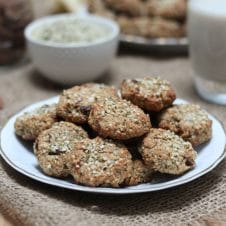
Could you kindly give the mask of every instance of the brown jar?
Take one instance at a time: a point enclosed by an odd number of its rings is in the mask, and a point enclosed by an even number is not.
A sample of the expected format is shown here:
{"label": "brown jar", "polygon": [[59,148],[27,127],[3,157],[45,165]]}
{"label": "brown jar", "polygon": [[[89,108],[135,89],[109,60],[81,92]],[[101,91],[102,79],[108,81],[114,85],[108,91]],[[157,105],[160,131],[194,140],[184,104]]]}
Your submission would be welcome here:
{"label": "brown jar", "polygon": [[30,2],[29,0],[0,0],[0,65],[4,65],[8,64],[13,63],[23,57],[25,42],[23,33],[26,25],[31,21],[32,17],[32,12]]}

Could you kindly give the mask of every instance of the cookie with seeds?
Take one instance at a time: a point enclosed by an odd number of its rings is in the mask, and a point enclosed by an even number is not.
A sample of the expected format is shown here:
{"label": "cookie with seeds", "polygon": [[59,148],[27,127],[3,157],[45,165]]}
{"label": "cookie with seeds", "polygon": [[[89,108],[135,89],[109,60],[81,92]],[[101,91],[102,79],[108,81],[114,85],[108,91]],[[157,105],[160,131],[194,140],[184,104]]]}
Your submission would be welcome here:
{"label": "cookie with seeds", "polygon": [[183,19],[186,17],[187,5],[187,0],[148,0],[146,4],[147,6],[148,14],[151,16],[157,16],[172,19]]}
{"label": "cookie with seeds", "polygon": [[88,138],[87,133],[80,127],[68,122],[57,122],[49,129],[44,131],[39,135],[34,144],[34,152],[37,157],[40,166],[43,171],[48,175],[58,177],[64,177],[68,175],[69,171],[67,165],[67,160],[66,156],[73,150],[76,143],[77,142]]}
{"label": "cookie with seeds", "polygon": [[165,19],[160,17],[155,17],[151,19],[151,21],[150,28],[148,37],[156,38],[163,37],[161,38],[174,37],[184,37],[186,34],[186,27],[184,26],[185,25],[178,22],[179,21]]}
{"label": "cookie with seeds", "polygon": [[174,132],[180,136],[185,140],[191,142],[193,146],[201,144],[211,139],[212,135],[212,122],[209,118],[206,112],[200,108],[200,106],[193,104],[183,104],[181,105],[175,105],[165,110],[159,115],[158,120],[158,127],[170,130]]}
{"label": "cookie with seeds", "polygon": [[117,97],[117,93],[116,89],[110,86],[107,86],[103,84],[88,83],[83,85],[73,87],[73,88],[66,90],[64,90],[62,96],[61,94],[60,99],[57,108],[57,112],[58,116],[64,119],[64,120],[78,124],[83,124],[87,123],[88,118],[91,108],[92,105],[97,101],[104,98],[109,97]]}
{"label": "cookie with seeds", "polygon": [[150,25],[151,23],[150,18],[145,17],[131,18],[124,16],[119,16],[115,19],[118,23],[123,34],[131,35],[148,37],[150,33]]}
{"label": "cookie with seeds", "polygon": [[142,109],[141,109],[127,100],[118,99],[114,98],[107,98],[94,104],[90,113],[88,121],[89,124],[92,128],[95,131],[102,137],[106,138],[110,138],[120,140],[127,140],[132,138],[139,137],[149,132],[151,125],[149,115],[145,114]]}
{"label": "cookie with seeds", "polygon": [[180,137],[174,133],[170,131],[157,128],[152,128],[143,141],[139,150],[146,165],[161,173],[165,173],[169,174],[178,175],[182,174],[195,166],[196,153],[191,144],[185,141]]}
{"label": "cookie with seeds", "polygon": [[151,181],[153,177],[153,169],[147,166],[140,160],[134,160],[132,166],[131,174],[129,178],[128,177],[125,183],[126,185],[131,186],[137,185],[141,183],[146,183],[151,182]]}
{"label": "cookie with seeds", "polygon": [[121,94],[123,98],[129,100],[134,104],[147,111],[151,111],[158,112],[167,107],[171,105],[176,98],[176,94],[169,82],[165,80],[163,80],[158,77],[147,77],[143,79],[129,79],[123,80],[122,84],[121,85]]}
{"label": "cookie with seeds", "polygon": [[115,15],[114,12],[113,12],[108,8],[107,7],[102,0],[87,0],[87,3],[89,12],[96,14],[100,16],[103,16],[111,19],[115,19]]}
{"label": "cookie with seeds", "polygon": [[165,19],[164,18],[156,17],[151,18],[147,17],[130,18],[125,16],[120,16],[117,18],[117,22],[119,23],[121,30],[123,34],[141,36],[150,38],[169,37],[181,37],[185,36],[186,32],[185,26],[177,21]]}
{"label": "cookie with seeds", "polygon": [[74,148],[74,150],[68,156],[68,164],[71,174],[74,178],[76,183],[94,187],[120,187],[129,176],[132,168],[132,159],[131,155],[124,145],[114,142],[110,140],[105,140],[99,137],[92,140],[88,139],[77,143]]}
{"label": "cookie with seeds", "polygon": [[17,118],[15,123],[14,125],[16,134],[25,140],[35,140],[40,133],[45,130],[50,128],[53,124],[53,123],[57,122],[56,109],[56,105],[54,104],[52,105],[44,105],[30,112],[27,112]]}
{"label": "cookie with seeds", "polygon": [[124,13],[130,16],[138,17],[139,16],[143,16],[147,14],[147,10],[146,6],[142,1],[138,0],[105,0],[105,3],[107,7],[117,12],[118,13]]}

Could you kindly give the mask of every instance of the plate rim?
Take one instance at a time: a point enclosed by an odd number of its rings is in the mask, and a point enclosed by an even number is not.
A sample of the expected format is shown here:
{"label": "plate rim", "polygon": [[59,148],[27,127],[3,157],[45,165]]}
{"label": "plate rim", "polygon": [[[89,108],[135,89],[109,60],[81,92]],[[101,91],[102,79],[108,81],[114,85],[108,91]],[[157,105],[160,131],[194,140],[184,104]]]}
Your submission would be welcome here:
{"label": "plate rim", "polygon": [[[110,188],[109,187],[110,191],[106,190],[108,188],[99,188],[90,187],[82,185],[79,185],[79,187],[73,187],[74,183],[70,186],[62,184],[58,184],[58,183],[38,176],[26,170],[21,168],[11,161],[5,153],[2,148],[2,139],[4,130],[9,123],[19,114],[28,108],[32,108],[34,104],[35,105],[41,105],[43,102],[56,100],[58,96],[57,96],[36,102],[25,107],[21,110],[16,113],[8,119],[8,120],[4,125],[1,130],[0,139],[0,154],[7,164],[15,170],[24,175],[34,180],[53,186],[70,189],[70,190],[101,194],[117,195],[145,193],[149,192],[158,191],[171,188],[185,184],[194,180],[206,174],[214,169],[226,156],[226,149],[222,150],[222,154],[207,168],[203,170],[196,174],[182,180],[176,181],[169,181],[159,187],[155,188],[151,187],[152,188],[139,189],[139,188],[135,190],[131,189],[119,188]],[[226,137],[225,129],[222,122],[214,115],[207,113],[213,117],[221,126],[225,136]],[[187,102],[186,100],[178,98],[179,101]],[[226,142],[226,138],[225,137],[225,142]],[[44,175],[47,176],[49,175]]]}
{"label": "plate rim", "polygon": [[168,38],[148,38],[140,36],[130,35],[120,33],[120,42],[128,44],[140,45],[152,47],[167,47],[165,46],[172,47],[188,47],[189,44],[188,39],[187,37],[176,38],[172,37]]}

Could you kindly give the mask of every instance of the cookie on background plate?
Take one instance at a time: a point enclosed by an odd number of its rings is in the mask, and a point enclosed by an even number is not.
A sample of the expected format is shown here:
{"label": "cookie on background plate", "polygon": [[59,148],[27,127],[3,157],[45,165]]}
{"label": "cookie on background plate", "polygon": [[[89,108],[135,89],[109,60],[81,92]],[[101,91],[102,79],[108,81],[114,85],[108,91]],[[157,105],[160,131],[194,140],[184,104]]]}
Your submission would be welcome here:
{"label": "cookie on background plate", "polygon": [[194,147],[205,142],[212,138],[212,122],[209,118],[206,112],[200,108],[200,106],[193,104],[183,104],[181,105],[175,105],[163,111],[158,117],[158,127],[165,129],[171,130],[180,136],[185,140],[191,142]]}
{"label": "cookie on background plate", "polygon": [[148,0],[147,2],[147,6],[148,14],[151,16],[157,16],[166,18],[171,19],[186,19],[187,9],[188,0]]}
{"label": "cookie on background plate", "polygon": [[106,5],[106,6],[117,13],[124,13],[130,16],[138,17],[139,16],[143,16],[147,15],[147,9],[144,3],[145,2],[143,2],[139,0],[106,0],[104,1]]}
{"label": "cookie on background plate", "polygon": [[76,183],[94,187],[119,187],[123,185],[125,181],[130,175],[132,168],[132,156],[124,145],[114,142],[110,140],[105,140],[99,137],[91,140],[87,139],[77,143],[76,144],[73,151],[68,155],[68,167],[72,176],[74,177]]}
{"label": "cookie on background plate", "polygon": [[40,166],[43,171],[48,175],[58,177],[64,177],[69,174],[69,170],[67,166],[67,160],[66,158],[67,154],[73,150],[76,143],[77,142],[84,139],[87,139],[88,137],[87,133],[80,127],[68,122],[58,122],[53,125],[50,129],[44,131],[39,135],[34,144],[34,152],[38,160]]}
{"label": "cookie on background plate", "polygon": [[61,94],[60,99],[57,108],[57,115],[67,121],[72,122],[78,124],[83,124],[87,123],[88,118],[92,105],[97,101],[107,97],[117,97],[117,92],[115,88],[113,87],[102,84],[88,83],[83,85],[82,85],[71,88],[63,91],[62,96]]}
{"label": "cookie on background plate", "polygon": [[114,98],[107,98],[94,104],[90,113],[88,121],[89,124],[92,128],[95,131],[102,137],[106,138],[110,138],[120,140],[127,140],[132,138],[139,137],[149,132],[151,125],[149,115],[145,114],[142,109],[141,109],[127,100],[118,99]]}
{"label": "cookie on background plate", "polygon": [[190,143],[185,141],[180,137],[172,132],[168,130],[152,128],[143,141],[139,150],[142,156],[142,158],[146,165],[161,173],[171,174],[175,175],[179,175],[184,173],[195,166],[195,160],[197,155],[195,151]]}
{"label": "cookie on background plate", "polygon": [[122,98],[129,100],[134,104],[147,111],[149,111],[158,112],[167,107],[171,105],[176,98],[176,94],[169,82],[158,77],[147,77],[143,79],[124,79],[121,85],[121,92]]}
{"label": "cookie on background plate", "polygon": [[25,140],[35,140],[41,132],[45,130],[50,128],[56,121],[57,123],[56,109],[56,105],[54,104],[52,105],[44,105],[30,112],[27,112],[17,118],[15,123],[14,125],[16,134]]}

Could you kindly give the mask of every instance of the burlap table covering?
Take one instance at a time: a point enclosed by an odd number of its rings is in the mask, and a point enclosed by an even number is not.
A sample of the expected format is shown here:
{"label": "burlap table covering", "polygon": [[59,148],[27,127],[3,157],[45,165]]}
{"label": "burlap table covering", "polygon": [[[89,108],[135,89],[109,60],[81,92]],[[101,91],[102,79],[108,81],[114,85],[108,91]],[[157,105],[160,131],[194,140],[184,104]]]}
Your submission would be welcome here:
{"label": "burlap table covering", "polygon": [[[16,225],[57,225],[61,226],[82,225],[194,225],[209,225],[210,222],[217,222],[222,225],[226,225],[226,162],[225,160],[215,169],[210,173],[195,181],[179,187],[167,190],[145,194],[116,196],[108,196],[89,194],[62,189],[40,183],[26,177],[18,173],[7,165],[1,158],[0,161],[0,210],[7,215],[14,221]],[[158,75],[171,81],[177,91],[179,97],[199,104],[218,117],[226,126],[226,113],[225,108],[204,102],[195,93],[193,86],[189,62],[187,58],[175,58],[171,59],[163,58],[151,58],[147,56],[137,56],[121,55],[112,63],[110,72],[100,80],[107,83],[118,85],[123,78],[134,77],[140,77],[148,75]],[[23,107],[32,103],[55,95],[59,93],[61,89],[43,78],[37,73],[33,69],[31,65],[24,65],[13,69],[1,71],[0,80],[0,96],[3,97],[5,103],[4,110],[0,112],[1,127],[7,121],[8,117],[15,113]]]}

